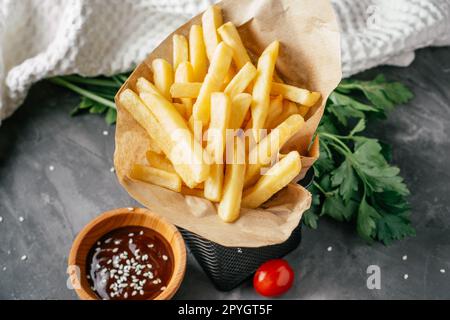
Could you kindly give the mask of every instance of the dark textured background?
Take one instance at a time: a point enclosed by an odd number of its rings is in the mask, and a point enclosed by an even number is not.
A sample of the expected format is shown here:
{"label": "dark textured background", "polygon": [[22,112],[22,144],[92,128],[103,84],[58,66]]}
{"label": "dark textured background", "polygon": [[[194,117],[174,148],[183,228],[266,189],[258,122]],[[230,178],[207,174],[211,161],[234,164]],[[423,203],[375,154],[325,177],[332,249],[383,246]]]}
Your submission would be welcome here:
{"label": "dark textured background", "polygon": [[[450,48],[431,48],[419,51],[415,63],[407,68],[382,67],[365,73],[361,77],[370,77],[381,71],[391,80],[400,80],[412,88],[416,96],[415,100],[392,113],[389,120],[372,124],[369,130],[371,135],[394,145],[394,163],[399,166],[412,192],[413,222],[417,230],[417,237],[386,247],[379,244],[368,246],[356,235],[353,226],[322,219],[317,231],[305,229],[302,246],[287,257],[296,271],[297,278],[294,288],[284,297],[292,299],[337,299],[450,298]],[[71,244],[77,232],[100,212],[119,207],[138,206],[135,202],[123,191],[110,171],[114,149],[114,128],[107,126],[101,117],[87,115],[71,118],[68,113],[79,101],[78,96],[43,81],[33,87],[26,102],[13,117],[5,121],[0,128],[0,216],[4,218],[0,226],[0,299],[73,299],[77,296],[66,287],[66,263]],[[190,254],[186,278],[177,296],[181,299],[213,298],[220,299],[258,298],[249,281],[230,293],[222,293],[215,289]],[[366,270],[369,265],[378,265],[381,269],[381,290],[368,290],[366,286]],[[29,258],[24,261],[20,260],[24,254]]]}

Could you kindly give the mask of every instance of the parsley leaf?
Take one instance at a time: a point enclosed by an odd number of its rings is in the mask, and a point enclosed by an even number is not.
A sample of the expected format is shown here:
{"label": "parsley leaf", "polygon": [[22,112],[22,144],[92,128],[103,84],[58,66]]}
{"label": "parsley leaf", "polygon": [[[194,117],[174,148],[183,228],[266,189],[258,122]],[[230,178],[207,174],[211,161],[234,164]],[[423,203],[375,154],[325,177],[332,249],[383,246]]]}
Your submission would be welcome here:
{"label": "parsley leaf", "polygon": [[339,92],[348,93],[356,90],[362,92],[369,101],[380,111],[391,111],[396,105],[405,103],[413,98],[412,92],[404,85],[398,82],[387,82],[384,75],[380,75],[371,81],[349,80],[343,81],[337,90]]}
{"label": "parsley leaf", "polygon": [[345,203],[348,203],[353,196],[356,191],[358,191],[359,183],[354,169],[353,168],[352,164],[349,159],[345,159],[341,166],[331,172],[331,179],[333,187],[339,187],[339,193],[342,197]]}
{"label": "parsley leaf", "polygon": [[91,114],[105,115],[105,120],[110,126],[116,122],[117,113],[114,101],[114,97],[116,93],[122,85],[127,79],[127,75],[119,75],[108,78],[104,77],[86,78],[75,75],[70,76],[58,77],[48,79],[51,82],[79,94],[82,98],[80,104],[72,110],[71,115],[74,116],[87,111]]}

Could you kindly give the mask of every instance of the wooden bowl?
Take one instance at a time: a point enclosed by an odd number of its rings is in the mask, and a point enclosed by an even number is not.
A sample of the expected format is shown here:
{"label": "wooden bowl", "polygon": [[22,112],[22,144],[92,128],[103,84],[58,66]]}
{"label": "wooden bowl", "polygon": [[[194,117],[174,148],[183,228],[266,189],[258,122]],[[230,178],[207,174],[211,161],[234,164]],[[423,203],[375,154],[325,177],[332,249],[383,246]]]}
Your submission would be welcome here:
{"label": "wooden bowl", "polygon": [[148,228],[158,232],[167,240],[172,249],[174,257],[174,271],[171,279],[166,289],[158,296],[153,300],[167,300],[172,298],[179,288],[184,277],[186,266],[186,249],[184,241],[178,229],[164,218],[145,209],[138,209],[124,208],[106,212],[91,222],[79,233],[74,242],[70,253],[68,262],[69,266],[68,270],[72,287],[75,289],[80,299],[85,300],[101,300],[93,291],[90,286],[86,276],[86,262],[88,254],[97,241],[106,234],[116,229],[123,227],[135,226]]}

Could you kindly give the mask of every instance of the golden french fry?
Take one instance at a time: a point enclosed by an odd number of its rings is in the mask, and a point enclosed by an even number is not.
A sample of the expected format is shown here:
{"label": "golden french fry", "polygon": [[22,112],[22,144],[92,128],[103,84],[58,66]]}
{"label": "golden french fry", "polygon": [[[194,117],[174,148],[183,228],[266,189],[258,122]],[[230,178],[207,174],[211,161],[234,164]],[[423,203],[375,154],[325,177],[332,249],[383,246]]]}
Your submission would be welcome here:
{"label": "golden french fry", "polygon": [[[143,78],[139,78],[137,82],[137,86],[140,87],[143,91],[152,92],[158,94],[158,91],[154,85],[150,83],[150,82]],[[153,137],[149,135],[150,144],[149,146],[151,151],[157,154],[162,154],[163,150],[161,149],[160,144],[156,141],[155,141]],[[137,99],[140,99],[137,97],[136,95]]]}
{"label": "golden french fry", "polygon": [[155,168],[136,164],[133,167],[130,173],[130,177],[133,179],[143,181],[149,183],[172,190],[176,192],[181,192],[182,183],[181,179],[177,174],[169,172]]}
{"label": "golden french fry", "polygon": [[218,32],[223,41],[231,48],[233,49],[233,60],[239,70],[245,65],[251,61],[249,56],[247,50],[244,45],[238,31],[233,23],[229,22],[221,26],[218,30]]}
{"label": "golden french fry", "polygon": [[193,121],[200,121],[205,128],[208,125],[210,117],[211,95],[213,92],[217,92],[221,90],[223,83],[231,64],[232,56],[232,51],[225,43],[221,42],[217,47],[209,69],[208,73],[202,86],[198,98],[195,103],[193,109]]}
{"label": "golden french fry", "polygon": [[269,45],[263,53],[258,62],[258,70],[253,90],[252,115],[252,119],[253,135],[256,142],[259,142],[260,138],[260,130],[264,127],[268,114],[270,102],[270,96],[276,61],[279,53],[279,42],[276,41]]}
{"label": "golden french fry", "polygon": [[149,165],[154,168],[166,171],[172,173],[176,173],[176,172],[172,164],[168,158],[163,155],[155,153],[155,152],[149,150],[146,154],[146,158]]}
{"label": "golden french fry", "polygon": [[224,164],[212,164],[211,167],[209,177],[205,182],[204,189],[204,197],[209,200],[213,202],[218,202],[221,200],[222,196],[224,177]]}
{"label": "golden french fry", "polygon": [[210,61],[212,61],[215,53],[216,48],[219,44],[221,40],[218,33],[217,34],[217,30],[223,23],[223,19],[221,7],[213,5],[208,8],[202,17],[203,31],[204,41],[206,48],[207,56]]}
{"label": "golden french fry", "polygon": [[280,116],[283,111],[283,96],[280,95],[272,99],[270,103],[268,116],[266,122],[265,128],[270,128],[273,124],[276,119]]}
{"label": "golden french fry", "polygon": [[232,100],[237,95],[245,91],[245,90],[250,84],[254,79],[257,73],[256,69],[250,61],[249,63],[245,64],[243,68],[238,72],[225,89],[224,91]]}
{"label": "golden french fry", "polygon": [[299,114],[299,109],[296,103],[292,102],[288,100],[284,100],[283,103],[282,113],[277,117],[270,122],[272,123],[267,123],[266,128],[271,130],[272,129],[276,128],[278,126],[291,116],[295,114]]}
{"label": "golden french fry", "polygon": [[257,208],[267,201],[274,195],[290,183],[291,183],[296,176],[298,176],[302,169],[300,154],[296,151],[291,152],[279,162],[269,169],[266,174],[261,177],[255,186],[244,192],[242,202],[242,206],[246,208],[250,208],[254,209]]}
{"label": "golden french fry", "polygon": [[163,131],[158,122],[152,113],[144,104],[136,93],[129,89],[126,89],[119,97],[119,101],[136,121],[142,126],[157,145],[157,147],[161,149],[166,154],[171,153],[167,151],[169,151],[172,144],[170,139],[168,135]]}
{"label": "golden french fry", "polygon": [[145,92],[150,93],[163,95],[162,92],[159,91],[154,84],[153,84],[148,80],[142,77],[140,77],[137,81],[136,85],[138,92]]}
{"label": "golden french fry", "polygon": [[236,74],[236,67],[235,69],[234,65],[230,65],[230,67],[226,76],[224,80],[224,82],[222,88],[223,90],[221,90],[222,92],[225,89],[235,76]]}
{"label": "golden french fry", "polygon": [[189,40],[190,58],[191,63],[193,68],[194,78],[192,81],[202,82],[206,75],[208,67],[208,59],[206,53],[206,49],[204,40],[203,35],[203,28],[198,25],[193,25],[190,30]]}
{"label": "golden french fry", "polygon": [[[131,115],[146,131],[158,148],[160,148],[166,156],[172,163],[177,173],[183,180],[186,185],[190,187],[194,187],[198,184],[193,177],[192,170],[190,165],[177,162],[179,158],[177,153],[172,151],[174,148],[174,144],[169,133],[165,131],[148,107],[143,102],[136,93],[129,89],[128,89],[120,94],[119,101]],[[142,80],[141,84],[145,82]]]}
{"label": "golden french fry", "polygon": [[189,83],[193,82],[194,76],[194,72],[191,63],[187,62],[181,62],[175,72],[175,83]]}
{"label": "golden french fry", "polygon": [[207,156],[199,142],[195,140],[192,133],[189,129],[185,119],[180,115],[174,106],[160,95],[142,92],[140,96],[145,105],[149,108],[162,127],[167,133],[171,139],[174,147],[172,148],[170,157],[168,157],[175,166],[174,160],[178,163],[186,165],[190,167],[193,179],[197,184],[205,181],[208,177],[210,168],[209,164],[204,162],[204,155],[207,160]]}
{"label": "golden french fry", "polygon": [[187,38],[182,35],[174,35],[173,38],[173,70],[177,70],[179,65],[184,62],[188,62],[189,60],[189,48]]}
{"label": "golden french fry", "polygon": [[236,130],[241,128],[248,113],[252,100],[252,95],[245,93],[237,94],[232,101],[232,111],[230,120],[229,124],[229,128]]}
{"label": "golden french fry", "polygon": [[[141,77],[137,80],[137,84],[136,85],[139,92],[143,92],[155,94],[159,95],[163,96],[162,95],[156,87],[150,82],[146,79]],[[175,103],[174,104],[174,105],[178,111],[183,117],[187,118],[189,110],[188,111],[189,106],[179,105],[181,104]]]}
{"label": "golden french fry", "polygon": [[308,90],[288,85],[274,82],[272,85],[271,94],[274,95],[283,95],[284,98],[302,105],[304,106],[311,107],[315,105],[319,101],[321,94],[317,92],[312,92]]}
{"label": "golden french fry", "polygon": [[211,96],[211,105],[214,106],[211,111],[211,120],[208,132],[208,142],[206,150],[212,158],[214,163],[212,164],[209,178],[205,182],[204,196],[212,202],[219,202],[222,196],[222,192],[224,175],[224,167],[223,162],[226,143],[226,130],[229,124],[231,113],[231,103],[229,97],[223,93],[213,93]]}
{"label": "golden french fry", "polygon": [[268,166],[273,161],[275,156],[277,156],[283,145],[291,139],[295,134],[301,130],[305,123],[303,118],[299,115],[293,115],[276,128],[255,147],[249,153],[248,165],[245,180],[245,186],[247,187],[253,184],[257,181],[263,167]]}
{"label": "golden french fry", "polygon": [[[194,77],[194,73],[192,65],[188,62],[182,62],[178,67],[176,70],[175,75],[175,83],[189,83],[193,81]],[[193,104],[193,100],[189,98],[181,98],[181,102],[184,104],[185,108],[185,118],[188,119],[191,117],[192,113]],[[172,93],[172,87],[171,89],[171,95]]]}
{"label": "golden french fry", "polygon": [[244,152],[245,152],[244,142],[243,138],[236,138],[234,145],[234,154],[232,163],[227,164],[224,182],[223,193],[222,199],[218,207],[218,213],[220,218],[224,221],[230,223],[235,221],[239,218],[241,206],[241,202],[244,185],[244,178],[246,169]]}
{"label": "golden french fry", "polygon": [[194,99],[198,98],[199,95],[203,84],[201,83],[190,82],[188,83],[174,83],[171,88],[171,94],[173,98],[185,98]]}
{"label": "golden french fry", "polygon": [[170,94],[170,89],[174,81],[174,72],[172,66],[166,60],[162,59],[156,59],[152,62],[152,66],[155,86],[158,90],[164,97],[170,101],[172,101]]}
{"label": "golden french fry", "polygon": [[208,143],[207,150],[210,155],[215,163],[223,163],[223,156],[226,144],[226,129],[228,128],[232,111],[232,107],[231,102],[229,98],[226,94],[217,92],[211,95],[211,104],[214,106],[211,111],[211,119],[209,128],[208,133]]}

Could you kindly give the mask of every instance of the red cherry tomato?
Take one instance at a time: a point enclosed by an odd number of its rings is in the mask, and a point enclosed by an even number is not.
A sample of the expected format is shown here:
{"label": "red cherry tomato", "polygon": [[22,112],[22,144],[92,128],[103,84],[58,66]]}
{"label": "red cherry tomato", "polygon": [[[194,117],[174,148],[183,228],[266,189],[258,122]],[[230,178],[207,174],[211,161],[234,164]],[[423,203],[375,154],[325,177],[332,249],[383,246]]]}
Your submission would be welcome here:
{"label": "red cherry tomato", "polygon": [[267,262],[260,266],[256,273],[254,277],[253,284],[257,292],[263,296],[270,297],[274,297],[279,296],[285,293],[292,287],[294,279],[294,271],[290,266],[287,261],[279,259],[277,260],[271,260]]}

